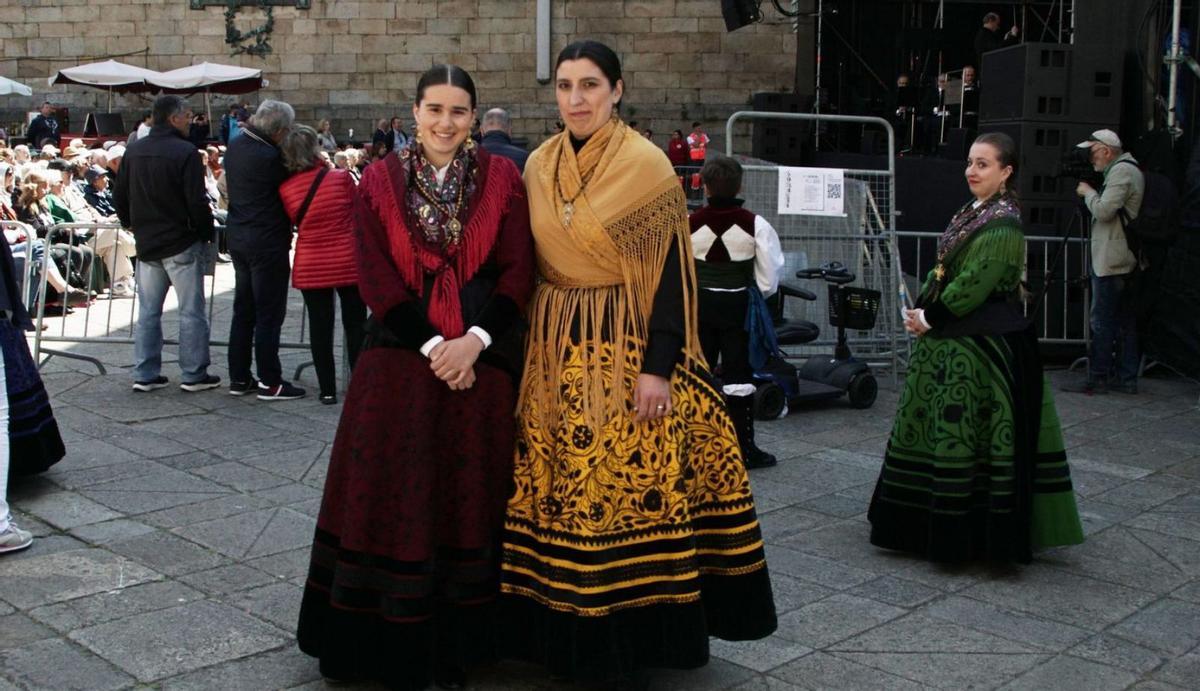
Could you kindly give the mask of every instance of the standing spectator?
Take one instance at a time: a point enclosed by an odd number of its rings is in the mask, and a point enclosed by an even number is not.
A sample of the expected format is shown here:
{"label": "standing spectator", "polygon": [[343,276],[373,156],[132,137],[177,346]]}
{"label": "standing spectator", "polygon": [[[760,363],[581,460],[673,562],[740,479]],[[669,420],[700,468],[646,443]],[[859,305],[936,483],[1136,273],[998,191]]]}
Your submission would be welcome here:
{"label": "standing spectator", "polygon": [[390,122],[390,126],[388,144],[385,153],[390,153],[404,147],[408,140],[408,135],[404,132],[401,118],[397,117],[393,117]]}
{"label": "standing spectator", "polygon": [[205,193],[203,165],[194,146],[186,138],[193,113],[182,97],[165,94],[154,101],[151,134],[133,143],[125,154],[124,172],[117,177],[113,199],[121,224],[134,232],[140,262],[136,276],[139,309],[135,340],[134,391],[147,392],[167,386],[169,379],[161,374],[163,335],[161,322],[163,305],[169,287],[174,287],[179,305],[179,360],[183,391],[194,392],[219,387],[220,378],[209,373],[209,324],[206,316],[203,283],[208,248],[213,236],[213,220]]}
{"label": "standing spectator", "polygon": [[48,101],[41,104],[40,114],[32,120],[26,131],[26,139],[32,147],[39,148],[48,143],[57,147],[60,143],[59,124],[54,115],[55,110],[52,104]]}
{"label": "standing spectator", "polygon": [[110,185],[114,185],[119,172],[126,152],[126,147],[119,144],[110,148],[107,153],[107,158],[104,165],[107,171]]}
{"label": "standing spectator", "polygon": [[1092,301],[1090,318],[1091,334],[1088,374],[1083,382],[1064,388],[1069,391],[1089,394],[1104,394],[1111,390],[1131,394],[1136,394],[1139,362],[1134,306],[1129,292],[1132,275],[1138,268],[1138,259],[1129,246],[1123,216],[1132,221],[1140,214],[1145,188],[1145,178],[1133,156],[1123,150],[1122,142],[1114,131],[1106,129],[1095,131],[1089,139],[1077,145],[1081,148],[1090,148],[1093,167],[1105,177],[1100,193],[1085,182],[1079,182],[1076,192],[1082,198],[1092,216],[1091,237],[1091,269]]}
{"label": "standing spectator", "polygon": [[997,13],[989,12],[984,16],[982,25],[977,32],[974,39],[973,46],[976,65],[982,65],[982,57],[985,53],[1014,44],[1018,40],[1019,28],[1014,24],[1007,32],[1002,35],[999,30],[1001,19]]}
{"label": "standing spectator", "polygon": [[694,165],[702,165],[706,157],[706,150],[711,138],[705,133],[700,122],[697,121],[692,123],[692,133],[688,136],[687,141],[690,151],[690,158]]}
{"label": "standing spectator", "polygon": [[653,141],[653,130],[647,128],[642,131],[642,135],[648,140]]}
{"label": "standing spectator", "polygon": [[280,196],[297,233],[293,285],[301,290],[310,320],[310,344],[320,389],[320,400],[324,405],[337,403],[336,372],[333,348],[335,292],[340,303],[346,354],[353,371],[364,336],[363,325],[366,318],[366,306],[359,294],[354,217],[356,187],[346,170],[330,171],[318,157],[319,146],[317,132],[305,126],[295,126],[281,144],[285,166],[291,175],[280,188]]}
{"label": "standing spectator", "polygon": [[239,122],[238,118],[239,106],[236,104],[229,106],[228,113],[222,116],[220,125],[219,138],[223,145],[228,145],[230,141],[234,136],[234,132],[239,128]]}
{"label": "standing spectator", "polygon": [[337,151],[337,144],[336,139],[332,132],[331,123],[328,119],[323,119],[318,123],[317,134],[319,143],[323,151],[330,153]]}
{"label": "standing spectator", "polygon": [[378,145],[382,144],[386,147],[391,145],[392,138],[389,121],[385,119],[380,119],[377,123],[377,128],[372,137],[370,151],[374,151]]}
{"label": "standing spectator", "polygon": [[32,331],[34,326],[21,295],[18,277],[8,242],[0,238],[0,553],[14,552],[29,547],[33,540],[33,534],[14,525],[7,501],[7,485],[10,476],[42,471],[65,456],[65,448],[37,367],[30,354],[24,331]]}
{"label": "standing spectator", "polygon": [[210,135],[210,126],[206,115],[202,113],[195,115],[192,122],[189,127],[188,139],[199,148],[203,148]]}
{"label": "standing spectator", "polygon": [[666,149],[667,156],[672,165],[676,167],[686,166],[689,164],[690,154],[687,141],[684,137],[682,130],[676,129],[672,134]]}
{"label": "standing spectator", "polygon": [[[224,161],[229,207],[227,222],[228,243],[235,271],[235,295],[228,350],[231,394],[239,396],[256,392],[260,400],[290,400],[302,397],[307,392],[283,380],[279,354],[280,332],[286,313],[292,226],[279,194],[279,187],[287,177],[279,146],[294,122],[294,109],[282,101],[267,100],[262,102],[239,136],[228,147]],[[251,372],[252,353],[257,366],[259,380],[255,380]]]}
{"label": "standing spectator", "polygon": [[150,133],[153,126],[153,112],[151,111],[144,112],[142,121],[138,126],[134,134],[134,136],[130,137],[130,143],[141,139],[147,137]]}
{"label": "standing spectator", "polygon": [[525,164],[529,154],[525,149],[514,144],[511,135],[511,121],[509,113],[505,110],[500,108],[493,108],[485,113],[480,126],[482,147],[491,153],[506,157],[513,161],[517,166],[518,170],[523,172]]}

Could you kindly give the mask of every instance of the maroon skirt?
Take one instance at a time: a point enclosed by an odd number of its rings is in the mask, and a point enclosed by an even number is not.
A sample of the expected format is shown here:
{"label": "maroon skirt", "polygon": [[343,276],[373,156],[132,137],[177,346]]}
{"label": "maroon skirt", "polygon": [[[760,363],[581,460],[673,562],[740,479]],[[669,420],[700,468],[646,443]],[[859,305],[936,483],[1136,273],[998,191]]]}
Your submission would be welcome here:
{"label": "maroon skirt", "polygon": [[324,676],[341,679],[375,679],[404,689],[428,685],[434,663],[467,666],[492,658],[495,646],[482,633],[494,630],[490,620],[498,589],[499,558],[498,546],[512,475],[515,391],[511,376],[499,369],[477,362],[475,386],[465,391],[452,391],[431,372],[428,360],[412,350],[378,347],[363,351],[356,364],[331,456],[298,625],[297,638],[302,651],[319,658]]}

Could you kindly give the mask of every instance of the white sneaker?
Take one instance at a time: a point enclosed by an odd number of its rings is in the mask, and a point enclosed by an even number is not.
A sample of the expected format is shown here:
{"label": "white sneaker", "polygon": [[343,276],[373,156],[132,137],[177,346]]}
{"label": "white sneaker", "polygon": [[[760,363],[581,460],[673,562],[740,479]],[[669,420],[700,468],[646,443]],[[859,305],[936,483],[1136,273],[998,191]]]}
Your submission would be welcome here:
{"label": "white sneaker", "polygon": [[27,548],[32,544],[33,536],[30,532],[19,528],[14,524],[10,522],[8,528],[4,531],[0,533],[0,554],[10,552],[14,552]]}

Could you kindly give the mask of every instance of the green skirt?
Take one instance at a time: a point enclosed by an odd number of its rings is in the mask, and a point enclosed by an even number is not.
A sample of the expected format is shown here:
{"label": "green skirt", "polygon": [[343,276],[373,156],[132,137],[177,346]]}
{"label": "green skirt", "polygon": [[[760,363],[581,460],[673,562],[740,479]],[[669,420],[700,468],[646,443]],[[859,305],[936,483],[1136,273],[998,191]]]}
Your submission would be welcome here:
{"label": "green skirt", "polygon": [[1083,537],[1057,413],[1042,369],[1036,338],[1030,331],[996,336],[922,337],[915,344],[884,462],[870,507],[871,542],[881,547],[911,552],[939,561],[992,560],[1030,562],[1034,549],[1082,542]]}

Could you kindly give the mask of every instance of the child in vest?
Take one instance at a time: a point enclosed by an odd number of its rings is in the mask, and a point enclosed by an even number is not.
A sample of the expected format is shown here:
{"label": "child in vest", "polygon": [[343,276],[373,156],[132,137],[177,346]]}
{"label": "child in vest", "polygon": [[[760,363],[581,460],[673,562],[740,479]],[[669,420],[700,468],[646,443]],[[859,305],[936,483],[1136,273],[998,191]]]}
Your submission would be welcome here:
{"label": "child in vest", "polygon": [[764,298],[777,291],[779,272],[785,262],[778,236],[767,220],[742,207],[743,201],[737,197],[741,190],[743,172],[740,164],[730,157],[716,156],[707,162],[700,171],[708,204],[692,213],[689,220],[699,291],[699,325],[701,345],[708,365],[716,370],[719,361],[724,395],[736,428],[744,459],[748,469],[776,465],[775,457],[757,447],[754,440],[753,381],[746,321],[751,301],[761,299],[750,293],[757,290]]}

